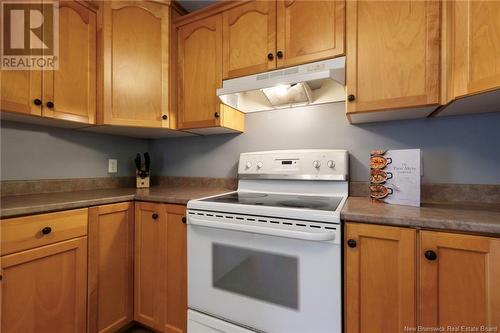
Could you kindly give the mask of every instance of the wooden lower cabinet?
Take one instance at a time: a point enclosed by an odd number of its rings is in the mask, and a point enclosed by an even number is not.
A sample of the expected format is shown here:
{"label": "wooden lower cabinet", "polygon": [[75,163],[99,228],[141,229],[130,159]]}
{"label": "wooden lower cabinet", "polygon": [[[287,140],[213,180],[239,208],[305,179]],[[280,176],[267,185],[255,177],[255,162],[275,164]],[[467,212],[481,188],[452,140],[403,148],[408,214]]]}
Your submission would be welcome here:
{"label": "wooden lower cabinet", "polygon": [[477,327],[485,326],[500,327],[500,239],[487,237],[439,232],[423,231],[420,234],[420,244],[418,258],[420,266],[419,289],[419,314],[421,326],[432,327],[462,326]]}
{"label": "wooden lower cabinet", "polygon": [[344,295],[345,333],[371,333],[404,332],[404,326],[415,327],[416,323],[416,264],[415,260],[416,238],[416,231],[411,229],[354,223],[345,223],[345,245],[344,249],[345,263]]}
{"label": "wooden lower cabinet", "polygon": [[134,303],[133,286],[134,262],[134,202],[129,202],[119,203],[89,208],[89,232],[88,239],[89,243],[88,278],[88,333],[95,333],[114,332],[133,322],[133,307]]}
{"label": "wooden lower cabinet", "polygon": [[426,328],[459,327],[467,327],[481,331],[481,327],[500,327],[500,238],[432,231],[418,231],[418,237],[415,229],[346,222],[345,227],[344,254],[345,280],[344,308],[346,333],[369,332],[409,332],[419,326]]}
{"label": "wooden lower cabinet", "polygon": [[185,206],[144,202],[136,202],[135,217],[135,307],[134,320],[161,332],[186,332],[187,322],[187,282],[186,227],[184,223],[185,211]]}
{"label": "wooden lower cabinet", "polygon": [[86,329],[87,258],[87,237],[84,236],[3,256],[1,260],[2,279],[1,284],[1,323],[0,332],[5,333],[16,333],[21,332],[34,333],[45,332],[84,333]]}

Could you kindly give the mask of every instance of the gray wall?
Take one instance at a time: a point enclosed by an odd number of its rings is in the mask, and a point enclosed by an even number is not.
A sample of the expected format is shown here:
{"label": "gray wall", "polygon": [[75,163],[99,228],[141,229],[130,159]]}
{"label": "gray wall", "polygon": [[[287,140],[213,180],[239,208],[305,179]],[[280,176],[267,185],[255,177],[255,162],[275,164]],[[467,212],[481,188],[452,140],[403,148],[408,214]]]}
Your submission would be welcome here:
{"label": "gray wall", "polygon": [[108,158],[114,158],[118,160],[118,173],[112,175],[125,176],[134,176],[133,158],[137,152],[145,152],[148,148],[148,141],[115,136],[83,132],[74,130],[24,124],[12,122],[2,121],[1,128],[1,180],[57,179],[70,178],[104,177],[109,176],[107,172],[108,164]]}
{"label": "gray wall", "polygon": [[398,149],[419,148],[423,149],[424,175],[424,182],[484,184],[500,184],[500,113],[492,114],[437,118],[356,125],[349,125],[344,114],[344,103],[250,114],[246,115],[246,132],[239,135],[217,135],[205,137],[192,137],[151,141],[150,146],[155,174],[175,176],[236,177],[238,156],[239,152],[279,149],[306,148],[331,148],[348,149],[351,155],[350,164],[351,180],[360,181],[368,180],[368,158],[370,149]]}
{"label": "gray wall", "polygon": [[115,136],[9,122],[1,122],[1,180],[10,180],[103,177],[110,176],[107,172],[107,158],[118,158],[118,176],[132,176],[134,171],[132,160],[137,152],[150,151],[153,159],[152,172],[156,175],[215,177],[235,177],[239,152],[278,149],[307,148],[338,148],[350,150],[351,180],[368,181],[368,150],[379,148],[388,149],[421,148],[423,152],[425,182],[490,184],[500,184],[500,113],[480,115],[401,121],[353,126],[348,124],[344,114],[344,103],[338,104],[250,114],[246,115],[246,132],[239,135],[232,134],[147,141]]}

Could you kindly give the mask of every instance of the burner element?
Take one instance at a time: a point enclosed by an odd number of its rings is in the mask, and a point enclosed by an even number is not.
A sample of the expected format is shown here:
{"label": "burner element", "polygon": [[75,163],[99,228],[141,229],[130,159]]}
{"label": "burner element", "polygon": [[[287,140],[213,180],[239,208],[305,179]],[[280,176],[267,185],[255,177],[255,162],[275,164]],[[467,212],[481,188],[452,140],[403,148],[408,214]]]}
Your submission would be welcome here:
{"label": "burner element", "polygon": [[297,200],[285,200],[277,203],[281,205],[287,207],[300,208],[317,209],[324,206],[328,203],[317,201]]}

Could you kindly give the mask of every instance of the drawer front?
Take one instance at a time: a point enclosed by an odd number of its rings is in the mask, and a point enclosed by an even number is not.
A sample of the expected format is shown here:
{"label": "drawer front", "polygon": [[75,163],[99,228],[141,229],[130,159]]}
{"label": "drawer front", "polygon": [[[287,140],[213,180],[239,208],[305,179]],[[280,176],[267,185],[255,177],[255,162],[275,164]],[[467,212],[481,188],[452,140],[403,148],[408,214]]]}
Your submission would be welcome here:
{"label": "drawer front", "polygon": [[88,212],[87,208],[65,211],[7,219],[1,221],[1,255],[13,253],[73,238],[87,235]]}

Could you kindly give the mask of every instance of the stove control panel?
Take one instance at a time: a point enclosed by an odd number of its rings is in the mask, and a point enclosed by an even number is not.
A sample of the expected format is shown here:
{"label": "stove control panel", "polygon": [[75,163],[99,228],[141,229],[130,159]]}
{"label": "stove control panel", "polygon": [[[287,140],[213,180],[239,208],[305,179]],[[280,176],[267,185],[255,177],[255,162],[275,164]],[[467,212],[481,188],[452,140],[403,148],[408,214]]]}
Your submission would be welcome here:
{"label": "stove control panel", "polygon": [[343,181],[348,180],[348,152],[344,150],[312,149],[306,149],[302,150],[284,150],[244,153],[240,154],[238,173],[240,179],[293,179],[316,180],[336,180]]}

